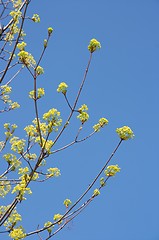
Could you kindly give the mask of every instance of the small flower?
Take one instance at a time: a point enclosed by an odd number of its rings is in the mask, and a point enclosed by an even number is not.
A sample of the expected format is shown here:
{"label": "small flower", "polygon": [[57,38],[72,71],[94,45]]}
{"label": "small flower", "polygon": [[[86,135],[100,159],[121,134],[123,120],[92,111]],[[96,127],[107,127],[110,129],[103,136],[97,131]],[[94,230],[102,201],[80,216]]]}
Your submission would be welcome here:
{"label": "small flower", "polygon": [[47,39],[44,39],[44,48],[48,47],[47,46]]}
{"label": "small flower", "polygon": [[60,170],[59,169],[55,167],[56,168],[50,168],[47,170],[48,172],[47,176],[50,177],[57,177],[61,175]]}
{"label": "small flower", "polygon": [[100,194],[100,193],[99,189],[95,189],[93,195],[96,196]]}
{"label": "small flower", "polygon": [[39,75],[43,74],[44,73],[44,69],[40,66],[39,65],[36,69],[36,74]]}
{"label": "small flower", "polygon": [[32,19],[34,22],[39,23],[40,22],[40,18],[38,14],[33,14]]}
{"label": "small flower", "polygon": [[[45,91],[44,88],[38,88],[37,90],[37,94],[36,99],[39,99],[45,95]],[[34,94],[35,96],[34,91],[35,90],[33,90],[29,92],[29,96],[30,98],[35,99]]]}
{"label": "small flower", "polygon": [[70,207],[68,206],[72,204],[72,203],[70,199],[65,199],[63,203],[66,207],[66,208]]}
{"label": "small flower", "polygon": [[21,51],[24,51],[27,44],[24,42],[19,43],[17,44],[17,48]]}
{"label": "small flower", "polygon": [[50,26],[48,29],[48,35],[50,36],[52,34],[53,30],[52,26],[51,28]]}
{"label": "small flower", "polygon": [[65,82],[61,82],[58,87],[57,90],[57,92],[61,93],[59,92],[61,92],[65,95],[67,91],[68,86]]}
{"label": "small flower", "polygon": [[98,123],[93,126],[93,128],[95,132],[99,132],[101,128],[108,124],[109,121],[105,118],[100,118],[102,119],[99,119]]}
{"label": "small flower", "polygon": [[0,86],[0,95],[8,94],[12,91],[12,87],[11,87],[7,85],[4,85]]}
{"label": "small flower", "polygon": [[89,46],[88,44],[88,50],[92,53],[98,49],[96,48],[100,49],[101,47],[101,46],[100,42],[95,39],[92,39],[90,42]]}
{"label": "small flower", "polygon": [[12,104],[11,102],[11,109],[15,109],[20,107],[20,106],[17,102],[13,102]]}
{"label": "small flower", "polygon": [[[63,215],[59,214],[55,214],[53,219],[55,220],[53,221],[57,221],[62,218]],[[62,220],[57,223],[59,224],[63,223],[62,222]]]}
{"label": "small flower", "polygon": [[52,222],[49,221],[45,223],[44,226],[45,227],[47,228],[48,233],[51,233],[54,226],[53,224],[52,226]]}
{"label": "small flower", "polygon": [[78,109],[79,115],[77,116],[78,120],[79,118],[83,125],[89,118],[89,114],[86,112],[88,109],[88,108],[86,104],[84,104]]}
{"label": "small flower", "polygon": [[100,183],[101,187],[104,187],[106,184],[103,176],[101,179],[100,177]]}
{"label": "small flower", "polygon": [[106,176],[115,176],[116,173],[121,171],[120,170],[120,169],[118,165],[111,165],[107,167],[107,168],[104,172]]}
{"label": "small flower", "polygon": [[131,139],[135,136],[133,133],[133,132],[130,127],[126,126],[122,126],[124,127],[118,128],[117,127],[116,131],[118,135],[122,140],[126,140]]}

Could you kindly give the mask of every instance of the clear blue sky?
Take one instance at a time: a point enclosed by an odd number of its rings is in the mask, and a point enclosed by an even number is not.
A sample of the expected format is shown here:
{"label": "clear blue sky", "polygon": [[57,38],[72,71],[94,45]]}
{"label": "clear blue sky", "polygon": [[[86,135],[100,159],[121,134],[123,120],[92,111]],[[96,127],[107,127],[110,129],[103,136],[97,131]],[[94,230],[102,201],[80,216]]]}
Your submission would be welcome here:
{"label": "clear blue sky", "polygon": [[[112,164],[118,164],[121,168],[121,172],[111,179],[98,197],[90,204],[88,208],[55,237],[56,240],[99,240],[159,240],[159,160],[157,156],[159,130],[158,126],[159,120],[159,85],[158,81],[159,75],[159,33],[158,29],[159,17],[159,0],[121,0],[75,1],[71,0],[65,1],[34,0],[30,5],[28,14],[39,13],[41,20],[40,25],[28,23],[29,29],[26,30],[28,46],[27,50],[31,52],[37,59],[49,25],[55,29],[49,44],[47,52],[41,64],[45,70],[45,74],[39,78],[38,86],[46,89],[46,96],[44,100],[39,101],[40,114],[54,107],[60,110],[64,119],[69,111],[62,96],[56,93],[56,89],[59,83],[65,81],[69,86],[68,94],[70,101],[73,101],[83,76],[89,56],[87,48],[90,39],[95,38],[101,42],[102,47],[100,51],[94,53],[86,84],[79,101],[79,106],[84,103],[88,104],[90,117],[81,136],[86,136],[101,116],[109,119],[109,125],[96,135],[87,141],[66,150],[48,159],[49,167],[58,166],[62,173],[61,177],[48,182],[32,186],[33,194],[27,201],[22,203],[19,209],[25,209],[24,222],[26,229],[32,230],[47,220],[51,220],[55,213],[64,213],[63,199],[70,198],[74,203],[92,181],[119,141],[114,129],[128,124],[133,130],[135,135],[134,140],[124,142],[112,161]],[[20,127],[27,126],[34,117],[34,113],[29,112],[33,109],[33,104],[26,94],[34,87],[32,81],[28,73],[19,76],[12,86],[20,91],[19,95],[14,97],[21,103],[21,109],[17,110],[13,119]],[[78,129],[78,122],[74,117],[72,130],[66,132],[56,147],[69,143]],[[24,133],[19,130],[18,134],[24,137]],[[12,119],[10,113],[4,117]],[[35,235],[32,239],[39,239]]]}

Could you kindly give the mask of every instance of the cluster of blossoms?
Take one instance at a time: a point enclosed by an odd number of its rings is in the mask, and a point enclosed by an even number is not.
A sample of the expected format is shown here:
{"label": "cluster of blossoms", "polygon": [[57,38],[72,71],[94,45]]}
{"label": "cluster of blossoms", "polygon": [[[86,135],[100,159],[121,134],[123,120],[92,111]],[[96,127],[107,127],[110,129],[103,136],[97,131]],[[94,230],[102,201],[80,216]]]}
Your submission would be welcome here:
{"label": "cluster of blossoms", "polygon": [[8,180],[5,178],[2,179],[4,180],[0,179],[1,180],[0,183],[0,197],[4,198],[8,193],[9,191],[10,193],[11,188],[10,181],[6,181]]}
{"label": "cluster of blossoms", "polygon": [[118,128],[117,127],[116,131],[119,136],[122,140],[126,140],[131,139],[134,137],[134,134],[130,127],[126,126],[122,126],[124,127]]}
{"label": "cluster of blossoms", "polygon": [[100,193],[99,189],[95,189],[93,193],[93,196],[98,196]]}
{"label": "cluster of blossoms", "polygon": [[53,222],[47,221],[44,225],[45,229],[46,227],[49,234],[51,233],[54,226],[52,223]]}
{"label": "cluster of blossoms", "polygon": [[39,75],[43,74],[44,73],[44,69],[40,66],[37,66],[36,70],[36,74]]}
{"label": "cluster of blossoms", "polygon": [[6,222],[5,220],[4,226],[5,226],[7,230],[9,230],[14,226],[20,221],[22,221],[22,217],[21,216],[16,210],[15,208],[9,217],[8,218]]}
{"label": "cluster of blossoms", "polygon": [[88,109],[87,105],[85,104],[84,104],[78,109],[79,115],[77,117],[82,123],[83,125],[89,118],[89,114],[87,113]]}
{"label": "cluster of blossoms", "polygon": [[[20,214],[18,213],[17,212],[15,208],[11,213],[7,220],[5,221],[4,226],[5,226],[7,231],[9,230],[10,232],[9,236],[13,239],[15,240],[19,240],[25,238],[26,235],[24,229],[21,227],[23,226],[15,227],[16,226],[18,222],[22,221],[22,218]],[[2,215],[8,210],[9,206],[0,206],[0,216]]]}
{"label": "cluster of blossoms", "polygon": [[101,128],[108,124],[109,121],[105,118],[100,118],[97,124],[94,125],[93,128],[95,132],[99,132]]}
{"label": "cluster of blossoms", "polygon": [[[47,112],[43,114],[43,120],[47,121],[45,122],[41,122],[39,118],[38,122],[37,123],[37,119],[34,119],[33,122],[34,125],[29,125],[24,128],[24,129],[29,137],[36,142],[40,144],[40,146],[45,148],[46,151],[50,152],[50,150],[54,143],[52,140],[48,140],[46,141],[44,137],[46,136],[53,131],[57,132],[60,125],[61,127],[62,121],[62,120],[60,116],[60,112],[53,108],[54,109],[51,109]],[[39,124],[42,137],[40,138],[38,124],[39,121]],[[41,139],[42,139],[42,143],[41,140]],[[32,94],[31,96],[33,96]]]}
{"label": "cluster of blossoms", "polygon": [[14,188],[13,187],[12,194],[15,193],[17,193],[18,194],[17,199],[18,197],[20,201],[27,199],[25,197],[24,199],[24,194],[32,194],[32,192],[30,188],[28,186],[27,188],[27,183],[28,183],[30,179],[29,175],[29,171],[28,167],[24,167],[26,168],[19,168],[19,170],[18,174],[23,175],[20,177],[21,181],[22,182],[18,183]]}
{"label": "cluster of blossoms", "polygon": [[67,91],[68,86],[65,82],[61,82],[58,87],[57,90],[57,92],[61,93],[60,92],[64,94],[65,95]]}
{"label": "cluster of blossoms", "polygon": [[5,123],[4,125],[4,129],[8,130],[5,132],[6,137],[6,141],[7,140],[12,136],[14,132],[17,127],[17,125],[15,124],[10,125],[10,123]]}
{"label": "cluster of blossoms", "polygon": [[10,98],[10,94],[12,90],[13,89],[9,86],[7,85],[4,85],[0,86],[0,100],[3,101],[4,104],[8,104],[7,105],[4,110],[5,111],[9,111],[20,107],[20,106],[17,102],[13,102]]}
{"label": "cluster of blossoms", "polygon": [[54,130],[54,131],[58,131],[58,127],[61,126],[62,122],[62,120],[60,116],[60,112],[58,111],[56,110],[58,109],[53,108],[51,109],[47,112],[43,114],[43,119],[47,122],[48,126],[48,131],[51,132]]}
{"label": "cluster of blossoms", "polygon": [[25,140],[23,139],[19,139],[19,138],[14,136],[14,138],[13,136],[10,140],[11,148],[11,150],[20,154],[22,154],[24,150],[25,144]]}
{"label": "cluster of blossoms", "polygon": [[38,88],[37,91],[37,95],[35,98],[35,91],[33,90],[29,92],[29,97],[36,100],[39,99],[45,95],[45,91],[44,88]]}
{"label": "cluster of blossoms", "polygon": [[42,137],[42,144],[41,142],[41,138],[39,137],[37,137],[35,141],[36,142],[42,147],[40,148],[44,148],[49,154],[51,153],[51,149],[54,144],[55,143],[51,140],[46,140],[46,139]]}
{"label": "cluster of blossoms", "polygon": [[[55,220],[53,221],[58,221],[59,220],[64,216],[60,214],[55,214],[53,219]],[[62,220],[57,223],[59,224],[63,223],[62,222]]]}
{"label": "cluster of blossoms", "polygon": [[[32,121],[34,125],[32,125],[32,124],[25,127],[24,130],[25,130],[27,134],[31,139],[32,140],[39,136],[39,132],[38,127],[37,119],[35,119]],[[48,132],[48,126],[45,122],[41,122],[39,118],[39,122],[41,133],[43,136],[46,136]]]}
{"label": "cluster of blossoms", "polygon": [[102,48],[101,47],[101,46],[100,42],[95,39],[92,39],[89,44],[88,46],[88,50],[92,53],[98,49]]}
{"label": "cluster of blossoms", "polygon": [[27,44],[23,41],[22,42],[17,44],[17,48],[21,51],[24,51]]}
{"label": "cluster of blossoms", "polygon": [[61,175],[60,172],[61,171],[57,168],[50,168],[46,171],[48,171],[47,176],[50,177],[57,177]]}
{"label": "cluster of blossoms", "polygon": [[67,209],[72,203],[70,199],[69,199],[65,199],[63,203],[66,207]]}
{"label": "cluster of blossoms", "polygon": [[38,157],[37,156],[34,152],[33,154],[29,153],[27,154],[25,154],[25,158],[29,160],[34,160]]}
{"label": "cluster of blossoms", "polygon": [[14,228],[13,229],[10,233],[9,235],[12,239],[17,240],[18,240],[22,239],[26,237],[26,234],[22,226],[18,226],[20,227]]}
{"label": "cluster of blossoms", "polygon": [[107,168],[104,172],[106,176],[115,176],[116,173],[121,171],[120,170],[120,169],[118,165],[111,165],[107,167]]}
{"label": "cluster of blossoms", "polygon": [[13,7],[15,10],[19,9],[22,4],[22,0],[12,0],[11,3],[12,1]]}
{"label": "cluster of blossoms", "polygon": [[32,19],[31,17],[32,21],[33,21],[37,23],[41,22],[40,21],[40,16],[37,14],[33,14]]}
{"label": "cluster of blossoms", "polygon": [[[16,9],[12,11],[11,10],[10,15],[13,19],[13,23],[9,26],[9,30],[6,34],[5,39],[5,41],[7,41],[12,43],[13,38],[14,40],[14,35],[18,33],[19,33],[19,26],[18,28],[19,21],[22,15],[22,12],[20,10]],[[21,35],[23,36],[25,35],[22,30]]]}
{"label": "cluster of blossoms", "polygon": [[53,30],[52,26],[51,28],[50,26],[48,29],[48,35],[50,36],[52,34]]}
{"label": "cluster of blossoms", "polygon": [[29,67],[33,65],[36,65],[36,61],[35,61],[33,56],[29,53],[26,51],[23,50],[21,51],[17,54],[19,58],[20,62],[22,62],[25,66]]}
{"label": "cluster of blossoms", "polygon": [[3,157],[5,160],[9,165],[10,166],[12,166],[11,169],[13,171],[17,169],[21,165],[21,161],[18,159],[17,158],[14,154],[8,153],[6,154],[4,154]]}

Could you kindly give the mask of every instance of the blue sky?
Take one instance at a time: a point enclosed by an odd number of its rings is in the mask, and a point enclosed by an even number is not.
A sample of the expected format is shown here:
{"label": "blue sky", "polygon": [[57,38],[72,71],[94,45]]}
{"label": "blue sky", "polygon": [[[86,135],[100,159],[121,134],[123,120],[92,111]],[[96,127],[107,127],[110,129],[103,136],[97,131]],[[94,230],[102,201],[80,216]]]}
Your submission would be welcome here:
{"label": "blue sky", "polygon": [[[27,23],[26,27],[27,39],[27,48],[37,59],[49,26],[54,27],[54,32],[45,55],[41,64],[44,68],[45,74],[38,79],[38,86],[45,88],[46,94],[45,98],[39,101],[39,111],[41,115],[53,107],[57,108],[61,113],[64,120],[69,112],[62,95],[58,94],[56,90],[59,83],[64,81],[69,85],[68,96],[71,103],[75,97],[86,67],[89,56],[87,48],[90,39],[95,38],[100,41],[102,46],[101,50],[94,53],[86,84],[79,100],[79,107],[84,103],[88,105],[90,117],[89,121],[85,126],[81,135],[84,137],[92,131],[92,127],[101,116],[109,119],[109,125],[100,132],[85,142],[72,147],[49,158],[48,163],[50,167],[56,166],[60,168],[62,174],[60,178],[54,179],[49,182],[32,185],[33,195],[19,206],[19,210],[24,213],[24,227],[29,230],[36,229],[38,224],[42,224],[48,220],[52,220],[53,215],[59,211],[62,215],[65,211],[63,200],[68,197],[74,202],[85,190],[97,174],[119,141],[115,128],[127,125],[133,129],[135,136],[134,140],[123,142],[119,150],[112,160],[111,164],[118,164],[121,168],[121,172],[111,179],[101,193],[84,211],[56,236],[56,240],[62,240],[66,239],[73,240],[95,240],[99,239],[120,240],[159,240],[159,234],[159,195],[158,191],[159,179],[159,163],[157,155],[159,130],[157,126],[159,121],[158,98],[159,33],[158,29],[159,15],[159,0],[153,0],[123,0],[75,1],[71,0],[65,1],[34,0],[30,5],[28,15],[39,13],[41,20],[40,24]],[[22,129],[34,119],[33,104],[27,96],[28,92],[33,89],[33,81],[27,72],[19,75],[17,80],[13,82],[13,88],[16,92],[12,95],[21,104],[21,108],[15,112],[14,117],[10,112],[2,116],[2,121],[14,121]],[[70,128],[66,131],[58,143],[57,148],[70,142],[77,131],[79,124],[75,117]],[[17,133],[24,138],[25,133],[19,129]],[[30,239],[39,239],[35,236]]]}

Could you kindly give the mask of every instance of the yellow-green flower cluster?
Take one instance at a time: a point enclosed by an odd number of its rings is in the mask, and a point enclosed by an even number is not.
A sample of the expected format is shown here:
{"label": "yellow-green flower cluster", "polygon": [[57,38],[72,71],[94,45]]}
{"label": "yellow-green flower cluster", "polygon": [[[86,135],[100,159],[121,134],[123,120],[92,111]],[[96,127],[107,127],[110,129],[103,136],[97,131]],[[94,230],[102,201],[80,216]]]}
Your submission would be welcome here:
{"label": "yellow-green flower cluster", "polygon": [[10,98],[9,94],[11,93],[12,89],[10,86],[6,85],[2,85],[1,87],[0,85],[0,98],[1,96],[0,100],[1,100],[5,103],[3,104],[7,104],[9,105],[7,109],[7,107],[5,107],[4,111],[7,111],[15,109],[20,107],[20,106],[17,102],[13,102]]}
{"label": "yellow-green flower cluster", "polygon": [[37,135],[37,131],[36,127],[32,125],[29,125],[24,128],[24,129],[29,137],[36,137]]}
{"label": "yellow-green flower cluster", "polygon": [[106,185],[104,177],[103,177],[101,178],[100,179],[100,183],[101,187],[104,187]]}
{"label": "yellow-green flower cluster", "polygon": [[122,140],[126,140],[131,139],[134,137],[134,134],[130,127],[126,126],[122,126],[124,127],[118,128],[117,127],[116,131],[118,135]]}
{"label": "yellow-green flower cluster", "polygon": [[14,20],[12,24],[10,25],[9,26],[9,30],[6,34],[5,39],[5,41],[10,41],[12,43],[13,38],[14,40],[14,35],[18,33],[19,33],[19,26],[18,28],[19,21],[20,17],[21,19],[22,12],[16,8],[14,8],[16,9],[12,11],[11,10],[10,15],[13,19]]}
{"label": "yellow-green flower cluster", "polygon": [[25,50],[25,48],[27,44],[23,41],[23,42],[17,44],[17,48],[21,51]]}
{"label": "yellow-green flower cluster", "polygon": [[17,158],[14,154],[6,153],[8,154],[4,154],[3,157],[7,162],[9,165],[10,166],[12,166],[11,170],[13,171],[18,168],[21,164],[21,161],[18,159]]}
{"label": "yellow-green flower cluster", "polygon": [[29,67],[36,64],[36,61],[35,61],[33,56],[29,53],[26,51],[23,50],[21,51],[17,54],[19,58],[19,59],[22,63],[28,67]]}
{"label": "yellow-green flower cluster", "polygon": [[17,137],[13,137],[10,139],[11,149],[11,150],[20,154],[23,153],[25,145],[25,140],[24,139],[20,139]]}
{"label": "yellow-green flower cluster", "polygon": [[[38,88],[37,90],[37,94],[36,99],[39,99],[45,95],[45,91],[44,88]],[[29,96],[30,98],[35,99],[34,92],[34,90],[33,90],[29,92]]]}
{"label": "yellow-green flower cluster", "polygon": [[30,188],[25,186],[27,186],[27,182],[31,179],[30,178],[28,174],[27,175],[28,171],[27,167],[23,169],[22,168],[20,169],[18,174],[24,174],[20,177],[21,181],[21,182],[14,187],[12,191],[12,195],[13,193],[17,193],[18,195],[19,200],[21,200],[21,201],[26,199],[25,197],[24,199],[24,194],[32,194],[32,192]]}
{"label": "yellow-green flower cluster", "polygon": [[[43,136],[46,136],[48,132],[48,126],[45,122],[41,122],[39,118],[39,122],[41,133]],[[32,129],[32,135],[34,131],[35,134],[36,133],[38,133],[38,126],[37,119],[36,118],[32,121],[35,126],[31,125],[30,126]]]}
{"label": "yellow-green flower cluster", "polygon": [[105,118],[100,118],[102,119],[99,119],[98,123],[93,126],[94,131],[96,132],[100,131],[101,128],[108,124],[109,121]]}
{"label": "yellow-green flower cluster", "polygon": [[48,126],[49,133],[50,131],[51,133],[54,129],[54,131],[58,131],[58,127],[61,126],[62,122],[62,120],[60,116],[60,112],[58,111],[56,110],[58,109],[53,108],[51,109],[47,112],[43,114],[43,118],[46,122],[47,120]]}
{"label": "yellow-green flower cluster", "polygon": [[63,203],[66,207],[67,209],[72,203],[70,199],[69,199],[65,199]]}
{"label": "yellow-green flower cluster", "polygon": [[[11,189],[10,181],[6,181],[8,180],[5,178],[2,179],[0,179],[1,180],[0,183],[0,197],[2,197],[2,198],[6,196],[9,192]],[[4,181],[2,180],[4,179]]]}
{"label": "yellow-green flower cluster", "polygon": [[[63,215],[59,214],[55,214],[53,219],[55,220],[53,221],[57,221],[62,218]],[[61,221],[57,224],[61,224],[63,222]]]}
{"label": "yellow-green flower cluster", "polygon": [[44,224],[44,227],[46,227],[48,232],[51,233],[54,226],[53,224],[52,226],[52,222],[48,221]]}
{"label": "yellow-green flower cluster", "polygon": [[43,74],[44,73],[44,69],[40,66],[37,66],[36,70],[36,74],[39,75]]}
{"label": "yellow-green flower cluster", "polygon": [[34,152],[33,154],[29,153],[25,155],[25,158],[29,160],[34,160],[38,157],[37,156]]}
{"label": "yellow-green flower cluster", "polygon": [[47,140],[42,137],[42,145],[41,142],[40,136],[36,138],[35,142],[36,142],[49,153],[51,153],[51,149],[54,144],[55,143],[51,140],[49,140],[45,141]]}
{"label": "yellow-green flower cluster", "polygon": [[57,92],[61,93],[59,92],[61,92],[65,95],[67,91],[68,86],[65,82],[61,82],[58,87],[57,90]]}
{"label": "yellow-green flower cluster", "polygon": [[78,109],[79,115],[77,117],[82,123],[83,125],[89,118],[89,114],[87,113],[88,109],[87,105],[85,104],[84,104]]}
{"label": "yellow-green flower cluster", "polygon": [[118,165],[111,165],[107,167],[107,168],[104,172],[106,176],[115,176],[116,173],[121,171],[120,170],[120,169]]}
{"label": "yellow-green flower cluster", "polygon": [[6,137],[6,141],[7,140],[12,136],[14,132],[17,127],[17,125],[15,124],[10,125],[10,123],[5,123],[4,125],[4,129],[8,130],[5,132]]}
{"label": "yellow-green flower cluster", "polygon": [[26,237],[26,233],[25,233],[23,228],[21,226],[17,228],[13,228],[13,229],[10,233],[9,235],[12,239],[17,240],[24,239]]}
{"label": "yellow-green flower cluster", "polygon": [[20,214],[18,213],[17,212],[15,208],[9,217],[8,218],[6,222],[5,220],[4,226],[5,226],[7,230],[9,230],[14,226],[18,223],[16,222],[22,221],[22,218]]}
{"label": "yellow-green flower cluster", "polygon": [[44,39],[44,48],[46,48],[48,43],[47,39]]}
{"label": "yellow-green flower cluster", "polygon": [[[37,120],[36,118],[32,121],[34,125],[29,125],[24,128],[24,129],[29,137],[32,137],[32,140],[36,138],[37,137],[39,137],[39,133],[38,128]],[[45,122],[43,123],[42,121],[41,123],[39,118],[39,123],[42,136],[46,136],[48,132],[48,126]]]}
{"label": "yellow-green flower cluster", "polygon": [[32,19],[34,22],[39,23],[40,21],[40,16],[37,14],[33,14]]}
{"label": "yellow-green flower cluster", "polygon": [[50,177],[57,177],[61,175],[60,172],[60,170],[59,169],[55,167],[56,168],[50,168],[46,171],[48,171],[47,176]]}
{"label": "yellow-green flower cluster", "polygon": [[88,50],[92,53],[98,49],[102,48],[101,47],[101,46],[100,42],[95,39],[92,39],[89,44],[88,46]]}
{"label": "yellow-green flower cluster", "polygon": [[51,28],[50,26],[48,29],[48,35],[50,36],[52,34],[53,30],[52,26]]}
{"label": "yellow-green flower cluster", "polygon": [[6,85],[2,85],[1,87],[0,85],[0,92],[1,90],[0,95],[8,94],[11,93],[12,89],[10,86]]}
{"label": "yellow-green flower cluster", "polygon": [[22,0],[13,0],[11,1],[13,5],[13,7],[15,10],[19,9],[22,3]]}
{"label": "yellow-green flower cluster", "polygon": [[11,108],[11,109],[15,109],[20,107],[20,105],[16,102],[14,102],[10,104]]}
{"label": "yellow-green flower cluster", "polygon": [[100,193],[99,189],[95,189],[93,193],[94,196],[98,196]]}
{"label": "yellow-green flower cluster", "polygon": [[19,168],[19,170],[18,174],[25,175],[23,174],[28,174],[29,172],[29,171],[28,167],[24,167],[26,168]]}

